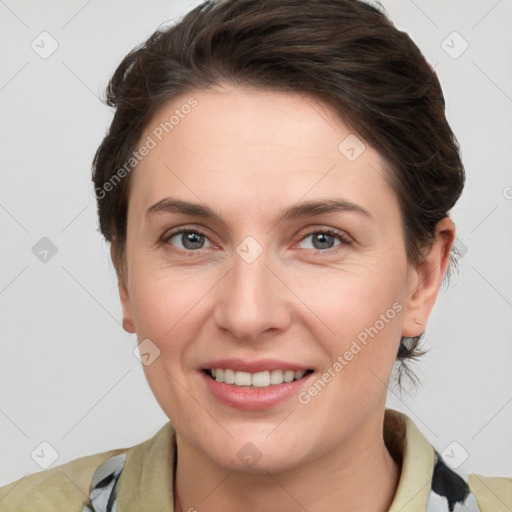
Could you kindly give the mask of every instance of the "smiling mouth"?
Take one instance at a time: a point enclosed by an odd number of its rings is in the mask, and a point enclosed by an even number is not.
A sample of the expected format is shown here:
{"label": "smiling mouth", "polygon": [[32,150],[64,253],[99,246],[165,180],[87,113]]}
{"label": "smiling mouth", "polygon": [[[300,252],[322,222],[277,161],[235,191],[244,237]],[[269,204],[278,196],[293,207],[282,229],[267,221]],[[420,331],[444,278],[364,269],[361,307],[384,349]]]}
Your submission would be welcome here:
{"label": "smiling mouth", "polygon": [[278,369],[253,373],[229,369],[211,368],[203,371],[212,379],[218,382],[239,387],[250,388],[265,388],[299,380],[312,373],[311,369],[298,371],[288,370],[282,370]]}

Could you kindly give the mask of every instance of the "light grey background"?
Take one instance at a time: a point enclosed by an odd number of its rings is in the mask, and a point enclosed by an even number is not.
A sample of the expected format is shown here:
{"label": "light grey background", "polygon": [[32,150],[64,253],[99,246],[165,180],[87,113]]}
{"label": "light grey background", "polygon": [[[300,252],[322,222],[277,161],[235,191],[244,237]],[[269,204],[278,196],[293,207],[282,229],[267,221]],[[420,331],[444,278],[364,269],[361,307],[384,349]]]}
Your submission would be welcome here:
{"label": "light grey background", "polygon": [[[37,471],[51,460],[52,446],[57,456],[53,467],[81,456],[135,444],[151,436],[167,421],[148,387],[138,360],[133,355],[137,339],[122,330],[116,279],[107,247],[97,230],[94,195],[90,178],[90,162],[111,118],[111,112],[98,99],[118,63],[129,50],[152,33],[160,23],[182,15],[199,2],[96,0],[50,1],[0,0],[1,61],[0,66],[0,154],[1,170],[0,207],[1,250],[0,291],[1,324],[0,485]],[[382,2],[398,27],[407,31],[437,70],[446,96],[448,117],[461,145],[468,177],[466,190],[454,212],[460,247],[466,252],[448,290],[440,296],[427,330],[426,346],[432,349],[416,368],[423,384],[420,390],[401,395],[394,389],[388,392],[390,406],[407,413],[438,450],[452,455],[462,473],[473,472],[512,477],[512,240],[512,68],[512,0],[391,0]],[[58,250],[43,263],[31,250],[44,236],[51,240]],[[59,45],[55,52],[44,60],[31,46],[32,42],[40,53],[51,50],[52,39],[39,35],[46,30]]]}

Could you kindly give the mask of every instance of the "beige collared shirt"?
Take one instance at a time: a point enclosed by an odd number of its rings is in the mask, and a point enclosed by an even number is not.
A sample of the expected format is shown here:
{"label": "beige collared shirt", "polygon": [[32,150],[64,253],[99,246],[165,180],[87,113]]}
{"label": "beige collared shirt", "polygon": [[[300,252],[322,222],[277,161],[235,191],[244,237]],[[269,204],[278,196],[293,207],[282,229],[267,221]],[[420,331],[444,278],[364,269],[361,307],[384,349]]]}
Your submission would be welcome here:
{"label": "beige collared shirt", "polygon": [[[172,487],[176,450],[176,436],[172,426],[169,421],[152,438],[130,448],[114,450],[77,459],[60,466],[26,476],[0,489],[0,512],[23,512],[27,511],[48,512],[109,512],[172,512],[174,508]],[[391,409],[386,409],[384,427],[384,438],[386,445],[393,456],[402,460],[401,474],[396,494],[389,512],[512,512],[512,478],[488,477],[471,473],[467,482],[447,465],[407,415]]]}

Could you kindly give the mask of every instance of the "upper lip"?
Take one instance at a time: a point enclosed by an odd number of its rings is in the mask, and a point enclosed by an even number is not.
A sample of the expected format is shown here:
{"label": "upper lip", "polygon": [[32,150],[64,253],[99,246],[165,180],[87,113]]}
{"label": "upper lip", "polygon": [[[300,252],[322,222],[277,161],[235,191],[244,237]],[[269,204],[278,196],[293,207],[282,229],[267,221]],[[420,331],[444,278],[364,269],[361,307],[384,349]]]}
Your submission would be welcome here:
{"label": "upper lip", "polygon": [[274,359],[263,359],[250,361],[236,358],[232,358],[228,359],[223,359],[206,362],[201,367],[202,370],[213,369],[231,369],[235,371],[242,371],[250,373],[254,373],[279,369],[284,371],[289,370],[298,371],[311,369],[310,368],[301,364]]}

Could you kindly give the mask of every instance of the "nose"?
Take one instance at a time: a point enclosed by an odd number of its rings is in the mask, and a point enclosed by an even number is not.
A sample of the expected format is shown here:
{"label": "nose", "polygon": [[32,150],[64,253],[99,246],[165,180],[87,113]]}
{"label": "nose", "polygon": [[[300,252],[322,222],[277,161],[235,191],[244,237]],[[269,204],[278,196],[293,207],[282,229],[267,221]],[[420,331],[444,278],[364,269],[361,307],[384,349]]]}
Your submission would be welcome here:
{"label": "nose", "polygon": [[242,253],[234,253],[233,266],[217,288],[216,305],[214,313],[214,321],[218,328],[231,333],[232,337],[238,341],[254,343],[265,338],[267,334],[283,331],[290,325],[292,316],[290,299],[293,295],[286,286],[274,268],[267,253],[264,251],[253,261],[244,258]]}

